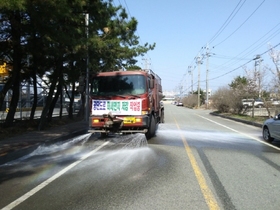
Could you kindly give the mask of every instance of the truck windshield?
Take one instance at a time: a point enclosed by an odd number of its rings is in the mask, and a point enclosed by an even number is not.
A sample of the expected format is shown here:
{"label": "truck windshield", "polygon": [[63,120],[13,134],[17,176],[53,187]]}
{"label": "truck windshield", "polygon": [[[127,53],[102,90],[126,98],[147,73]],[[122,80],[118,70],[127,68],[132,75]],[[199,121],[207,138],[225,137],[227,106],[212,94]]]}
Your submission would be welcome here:
{"label": "truck windshield", "polygon": [[92,82],[91,83],[91,94],[94,95],[137,95],[145,93],[147,89],[146,84],[145,77],[142,75],[118,75],[116,76],[102,76],[93,78]]}

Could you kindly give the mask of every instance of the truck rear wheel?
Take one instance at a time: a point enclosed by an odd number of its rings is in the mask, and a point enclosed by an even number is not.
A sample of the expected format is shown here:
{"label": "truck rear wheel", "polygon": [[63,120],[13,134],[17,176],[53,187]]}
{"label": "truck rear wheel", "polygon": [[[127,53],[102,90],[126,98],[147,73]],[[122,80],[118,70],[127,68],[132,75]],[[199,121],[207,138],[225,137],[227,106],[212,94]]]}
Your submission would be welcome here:
{"label": "truck rear wheel", "polygon": [[154,116],[152,114],[150,121],[150,123],[147,133],[145,134],[147,139],[148,140],[154,136],[155,136],[156,130],[156,124]]}

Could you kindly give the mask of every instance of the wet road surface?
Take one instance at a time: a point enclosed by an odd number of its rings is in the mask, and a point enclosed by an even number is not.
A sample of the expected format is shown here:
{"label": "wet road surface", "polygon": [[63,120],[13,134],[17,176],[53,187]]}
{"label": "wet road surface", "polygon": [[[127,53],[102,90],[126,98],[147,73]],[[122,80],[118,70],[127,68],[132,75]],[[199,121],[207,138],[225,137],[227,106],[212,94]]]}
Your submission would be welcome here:
{"label": "wet road surface", "polygon": [[39,148],[32,153],[16,161],[0,166],[0,209],[128,209],[258,209],[278,209],[280,202],[280,163],[278,141],[270,145],[262,141],[260,128],[246,125],[210,115],[208,110],[192,110],[165,103],[165,123],[160,125],[156,136],[147,142],[143,134],[119,136],[111,136],[106,139],[100,139],[95,135],[86,134],[60,143]]}

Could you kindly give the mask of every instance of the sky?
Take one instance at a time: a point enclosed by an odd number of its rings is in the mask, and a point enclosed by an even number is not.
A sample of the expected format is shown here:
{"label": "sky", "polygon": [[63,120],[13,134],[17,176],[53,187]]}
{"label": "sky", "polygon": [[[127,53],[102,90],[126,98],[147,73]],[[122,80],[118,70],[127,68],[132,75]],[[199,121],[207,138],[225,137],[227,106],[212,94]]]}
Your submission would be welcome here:
{"label": "sky", "polygon": [[[280,0],[162,0],[113,0],[115,6],[122,5],[126,10],[130,18],[134,17],[138,20],[138,25],[136,35],[140,37],[140,44],[144,45],[145,43],[156,44],[155,50],[150,51],[143,57],[137,57],[138,61],[137,65],[143,68],[147,66],[161,77],[164,91],[172,91],[186,93],[192,90],[197,90],[199,84],[200,88],[206,90],[207,66],[208,62],[208,88],[214,92],[220,88],[227,86],[238,76],[246,76],[244,69],[255,69],[255,63],[254,58],[260,54],[262,59],[261,67],[275,68],[267,52],[270,47],[276,46],[275,49],[280,51],[280,16],[279,12],[280,4]],[[273,75],[268,70],[266,73],[266,79],[268,83]],[[201,65],[197,61],[197,57],[201,58]],[[207,60],[207,53],[209,56]]]}

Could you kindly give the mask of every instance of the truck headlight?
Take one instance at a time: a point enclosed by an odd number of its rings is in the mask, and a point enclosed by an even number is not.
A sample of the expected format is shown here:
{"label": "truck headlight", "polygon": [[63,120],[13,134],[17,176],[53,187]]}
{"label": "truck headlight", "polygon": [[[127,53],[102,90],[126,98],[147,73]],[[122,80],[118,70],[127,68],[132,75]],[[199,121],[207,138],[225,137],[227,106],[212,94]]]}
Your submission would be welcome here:
{"label": "truck headlight", "polygon": [[142,115],[147,115],[148,113],[148,111],[142,111]]}

